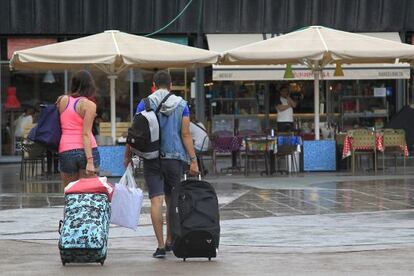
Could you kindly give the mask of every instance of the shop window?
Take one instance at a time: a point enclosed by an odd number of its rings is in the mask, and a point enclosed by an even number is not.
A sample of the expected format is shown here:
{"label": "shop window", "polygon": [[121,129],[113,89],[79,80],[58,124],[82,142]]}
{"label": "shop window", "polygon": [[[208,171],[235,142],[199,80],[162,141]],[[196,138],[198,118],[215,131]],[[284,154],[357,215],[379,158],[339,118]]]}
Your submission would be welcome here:
{"label": "shop window", "polygon": [[395,114],[396,100],[396,87],[395,80],[360,80],[358,81],[332,81],[330,84],[330,91],[332,100],[333,110],[340,113],[339,124],[343,130],[359,127],[369,127],[382,128],[393,114]]}
{"label": "shop window", "polygon": [[5,103],[7,97],[5,92],[11,87],[16,90],[16,96],[21,105],[19,108],[11,109],[3,109],[1,124],[2,128],[2,155],[13,155],[18,154],[18,150],[16,141],[22,138],[15,135],[19,135],[19,131],[16,132],[16,120],[28,109],[35,111],[31,116],[35,124],[40,111],[41,104],[50,104],[55,102],[58,96],[64,94],[64,75],[62,71],[51,71],[49,75],[53,78],[45,79],[47,71],[10,71],[8,63],[3,63],[1,66],[1,87],[2,103]]}
{"label": "shop window", "polygon": [[187,70],[186,68],[180,69],[182,68],[169,68],[168,70],[171,76],[172,86],[172,91],[175,95],[183,97],[184,99],[188,99],[190,98],[189,93],[189,89],[187,75]]}

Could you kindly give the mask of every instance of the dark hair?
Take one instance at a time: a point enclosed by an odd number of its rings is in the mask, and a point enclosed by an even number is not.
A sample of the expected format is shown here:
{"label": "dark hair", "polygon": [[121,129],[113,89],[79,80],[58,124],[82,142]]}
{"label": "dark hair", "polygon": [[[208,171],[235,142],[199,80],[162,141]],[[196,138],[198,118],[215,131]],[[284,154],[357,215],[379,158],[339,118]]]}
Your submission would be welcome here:
{"label": "dark hair", "polygon": [[77,97],[81,97],[79,96],[90,98],[94,98],[96,89],[95,85],[94,80],[92,76],[89,72],[85,70],[81,70],[81,71],[76,72],[73,76],[71,80],[71,88],[70,88],[72,96]]}
{"label": "dark hair", "polygon": [[171,78],[170,74],[166,71],[164,70],[160,70],[155,73],[153,79],[154,82],[156,87],[159,88],[169,88],[169,87],[171,83]]}
{"label": "dark hair", "polygon": [[288,91],[289,91],[289,86],[287,85],[282,85],[279,90],[281,91],[285,89]]}

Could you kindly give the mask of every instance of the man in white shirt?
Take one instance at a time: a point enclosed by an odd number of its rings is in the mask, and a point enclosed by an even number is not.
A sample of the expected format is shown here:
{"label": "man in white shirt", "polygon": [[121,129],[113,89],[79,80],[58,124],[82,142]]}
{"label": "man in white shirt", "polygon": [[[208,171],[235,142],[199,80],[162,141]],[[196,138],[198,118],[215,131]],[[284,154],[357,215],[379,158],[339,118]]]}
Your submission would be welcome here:
{"label": "man in white shirt", "polygon": [[191,116],[190,126],[190,130],[194,144],[194,148],[196,152],[197,160],[200,171],[202,175],[203,176],[207,174],[208,172],[205,168],[201,158],[200,159],[200,154],[203,152],[208,151],[209,145],[210,144],[209,137],[207,131],[205,127],[202,123],[195,120],[195,117],[193,113]]}
{"label": "man in white shirt", "polygon": [[197,122],[191,121],[190,124],[190,130],[194,143],[194,147],[197,152],[207,151],[208,150],[209,140],[207,132],[205,127],[201,122]]}
{"label": "man in white shirt", "polygon": [[277,123],[278,131],[281,132],[285,132],[293,130],[293,110],[297,105],[297,103],[290,98],[289,94],[289,90],[288,86],[282,86],[280,89],[280,98],[278,102],[276,104],[276,108],[278,113],[277,118]]}
{"label": "man in white shirt", "polygon": [[22,139],[24,134],[25,127],[28,125],[33,124],[33,116],[34,112],[33,108],[28,108],[26,109],[25,109],[23,114],[22,114],[16,119],[14,123],[15,129],[15,137],[18,139]]}

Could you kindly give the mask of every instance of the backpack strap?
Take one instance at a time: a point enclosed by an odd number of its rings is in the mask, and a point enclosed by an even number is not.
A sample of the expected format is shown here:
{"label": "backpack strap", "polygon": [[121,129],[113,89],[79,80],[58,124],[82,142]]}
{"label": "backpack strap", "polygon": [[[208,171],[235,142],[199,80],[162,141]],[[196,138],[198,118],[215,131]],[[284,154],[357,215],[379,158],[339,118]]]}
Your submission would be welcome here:
{"label": "backpack strap", "polygon": [[158,106],[155,112],[155,113],[159,113],[159,112],[161,108],[163,103],[165,103],[172,94],[173,93],[168,93],[163,99],[159,105]]}
{"label": "backpack strap", "polygon": [[[173,93],[168,93],[163,99],[158,106],[155,112],[157,114],[158,114],[161,108],[163,103],[165,103],[172,94]],[[161,157],[161,148],[160,148],[159,152],[159,156],[158,158],[160,170],[161,170],[162,166]],[[159,130],[159,141],[161,147],[161,145],[161,127]],[[158,121],[158,117],[157,115],[157,119]]]}
{"label": "backpack strap", "polygon": [[144,105],[144,107],[146,111],[150,111],[152,110],[151,108],[150,101],[148,97],[147,97],[143,99]]}
{"label": "backpack strap", "polygon": [[193,124],[202,130],[207,134],[208,134],[207,130],[200,125],[196,122],[193,122]]}

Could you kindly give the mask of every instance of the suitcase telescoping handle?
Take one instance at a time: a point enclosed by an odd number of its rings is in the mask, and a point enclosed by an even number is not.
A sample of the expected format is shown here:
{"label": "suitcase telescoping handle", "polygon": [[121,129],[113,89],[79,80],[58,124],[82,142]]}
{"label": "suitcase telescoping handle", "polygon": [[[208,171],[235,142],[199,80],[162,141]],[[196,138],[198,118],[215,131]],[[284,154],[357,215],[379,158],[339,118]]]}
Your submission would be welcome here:
{"label": "suitcase telescoping handle", "polygon": [[63,225],[63,220],[60,220],[59,222],[58,233],[61,234]]}
{"label": "suitcase telescoping handle", "polygon": [[[186,180],[190,177],[187,176],[189,176],[189,172],[187,171],[185,172],[184,173],[184,180]],[[201,174],[199,171],[198,176],[198,180],[202,181],[201,180],[203,179],[201,178]]]}

